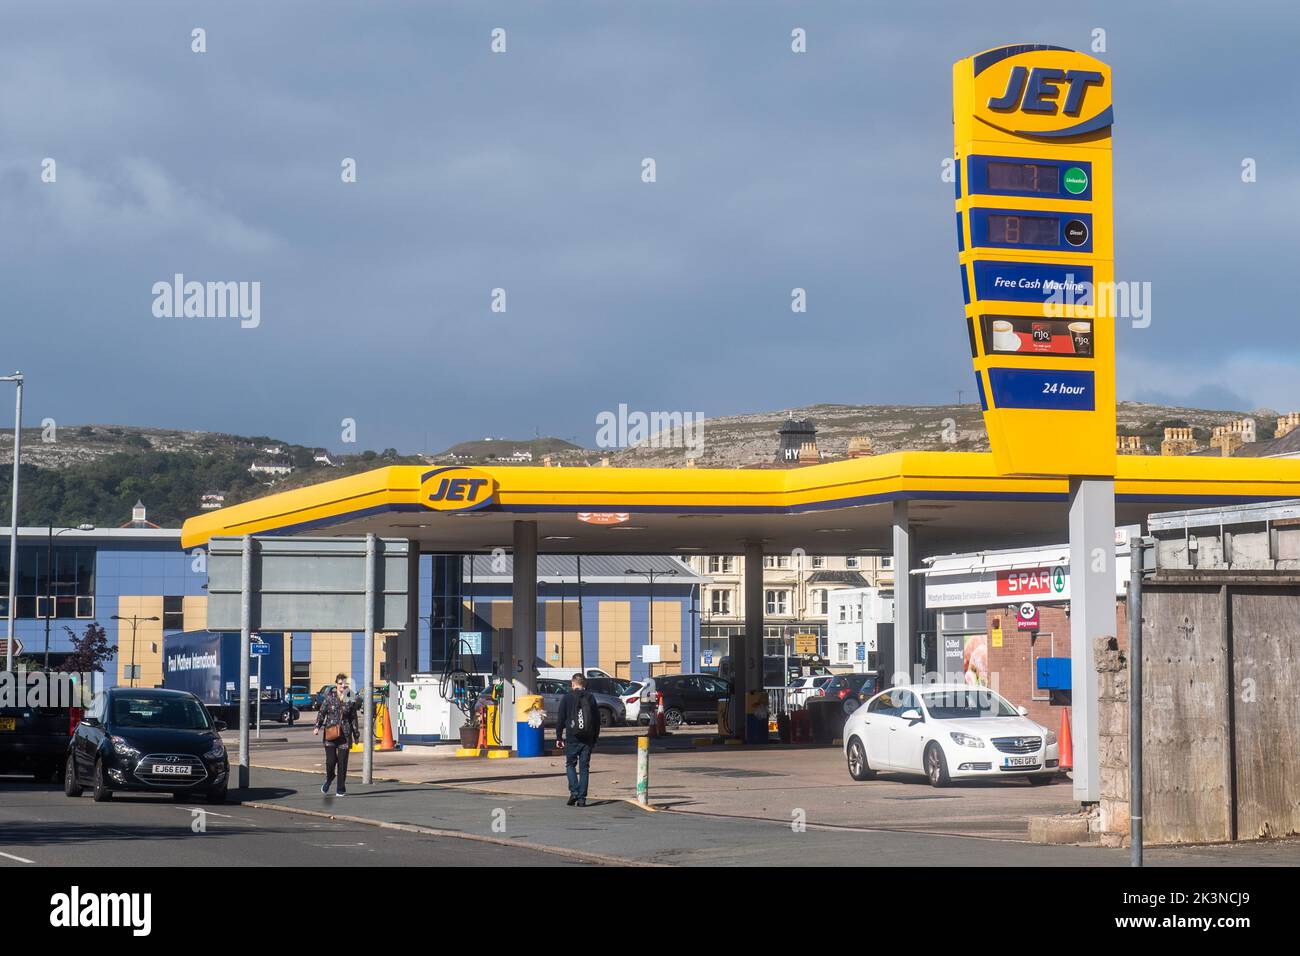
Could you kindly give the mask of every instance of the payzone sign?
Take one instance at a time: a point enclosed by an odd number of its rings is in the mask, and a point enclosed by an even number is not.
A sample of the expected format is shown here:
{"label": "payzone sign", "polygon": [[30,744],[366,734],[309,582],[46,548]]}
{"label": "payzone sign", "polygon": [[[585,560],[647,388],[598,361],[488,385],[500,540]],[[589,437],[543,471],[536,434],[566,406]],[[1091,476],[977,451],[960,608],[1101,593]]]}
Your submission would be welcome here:
{"label": "payzone sign", "polygon": [[1111,68],[1095,58],[1060,47],[1024,44],[995,48],[958,62],[953,73],[958,251],[967,331],[982,409],[998,473],[1069,476],[1113,476],[1115,465],[1114,298],[1111,130],[1113,119]]}

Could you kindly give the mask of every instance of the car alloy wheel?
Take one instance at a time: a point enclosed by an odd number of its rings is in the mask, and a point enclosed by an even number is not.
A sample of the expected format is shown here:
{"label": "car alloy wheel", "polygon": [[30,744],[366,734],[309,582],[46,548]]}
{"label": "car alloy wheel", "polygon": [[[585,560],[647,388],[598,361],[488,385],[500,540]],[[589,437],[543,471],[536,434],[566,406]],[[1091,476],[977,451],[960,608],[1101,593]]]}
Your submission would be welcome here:
{"label": "car alloy wheel", "polygon": [[664,716],[665,724],[668,728],[676,728],[681,726],[684,722],[684,716],[681,710],[675,707],[667,709]]}
{"label": "car alloy wheel", "polygon": [[65,771],[64,784],[65,795],[71,798],[76,798],[82,795],[83,789],[77,779],[75,769],[75,761],[73,755],[68,755]]}
{"label": "car alloy wheel", "polygon": [[925,752],[924,762],[927,777],[931,785],[936,788],[947,786],[950,780],[945,758],[941,748],[938,744],[932,742]]}
{"label": "car alloy wheel", "polygon": [[874,772],[869,765],[865,750],[860,740],[855,737],[850,743],[847,757],[850,776],[857,781],[863,781],[872,777]]}
{"label": "car alloy wheel", "polygon": [[614,723],[614,717],[612,711],[603,707],[599,709],[599,722],[601,727],[611,727]]}
{"label": "car alloy wheel", "polygon": [[107,780],[107,772],[104,766],[101,758],[96,761],[94,773],[94,788],[92,796],[95,802],[104,802],[109,800],[112,796],[112,792],[109,788]]}

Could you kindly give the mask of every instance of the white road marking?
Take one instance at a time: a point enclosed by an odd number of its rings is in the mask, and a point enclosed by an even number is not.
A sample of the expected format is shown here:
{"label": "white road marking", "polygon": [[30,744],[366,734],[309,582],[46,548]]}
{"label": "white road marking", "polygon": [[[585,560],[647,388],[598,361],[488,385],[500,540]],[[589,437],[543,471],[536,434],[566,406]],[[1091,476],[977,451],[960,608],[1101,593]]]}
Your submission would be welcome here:
{"label": "white road marking", "polygon": [[0,857],[4,857],[21,863],[30,864],[35,864],[32,860],[6,853],[0,851]]}

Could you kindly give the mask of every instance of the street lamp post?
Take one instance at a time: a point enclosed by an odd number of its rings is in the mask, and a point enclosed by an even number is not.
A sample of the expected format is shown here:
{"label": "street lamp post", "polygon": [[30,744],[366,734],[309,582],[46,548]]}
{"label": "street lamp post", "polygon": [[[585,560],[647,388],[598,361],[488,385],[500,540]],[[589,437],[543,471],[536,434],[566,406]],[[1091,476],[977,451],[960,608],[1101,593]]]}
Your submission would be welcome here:
{"label": "street lamp post", "polygon": [[648,598],[649,620],[648,632],[650,645],[654,645],[654,618],[653,595],[655,577],[674,576],[678,573],[674,568],[664,571],[651,570],[645,571],[639,571],[632,569],[626,569],[625,573],[629,575],[643,575],[648,577]]}
{"label": "street lamp post", "polygon": [[8,607],[7,624],[6,670],[13,671],[13,648],[15,637],[17,544],[18,534],[19,490],[19,468],[21,453],[22,396],[24,381],[23,373],[16,371],[12,376],[0,376],[0,381],[13,381],[16,385],[16,403],[14,435],[11,514],[9,552]]}
{"label": "street lamp post", "polygon": [[[50,636],[50,624],[53,608],[53,599],[52,588],[54,572],[53,567],[53,539],[66,532],[74,529],[67,526],[54,533],[52,524],[47,526],[47,555],[46,578],[47,576],[45,627],[44,669],[49,672]],[[94,530],[95,525],[87,523],[81,523],[74,530],[83,531],[89,531]]]}
{"label": "street lamp post", "polygon": [[144,617],[133,615],[127,617],[116,615],[112,615],[111,619],[119,621],[129,621],[132,626],[132,641],[131,662],[130,666],[131,670],[131,687],[135,687],[136,675],[136,632],[139,623],[145,621],[159,621],[160,617],[154,616]]}

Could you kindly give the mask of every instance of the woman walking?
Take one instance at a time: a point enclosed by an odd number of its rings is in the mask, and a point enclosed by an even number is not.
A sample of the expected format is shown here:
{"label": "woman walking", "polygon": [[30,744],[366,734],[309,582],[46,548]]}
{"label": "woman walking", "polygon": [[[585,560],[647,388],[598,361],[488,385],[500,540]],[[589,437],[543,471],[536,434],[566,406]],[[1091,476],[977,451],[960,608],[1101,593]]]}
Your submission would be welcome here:
{"label": "woman walking", "polygon": [[325,795],[337,776],[336,796],[346,796],[346,778],[349,750],[352,745],[360,736],[357,724],[357,715],[360,704],[360,697],[351,693],[347,685],[347,675],[341,673],[336,676],[334,685],[326,694],[317,713],[313,735],[319,735],[324,728],[326,779],[320,790]]}

